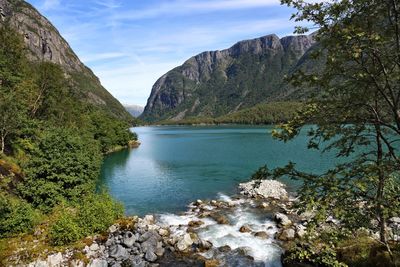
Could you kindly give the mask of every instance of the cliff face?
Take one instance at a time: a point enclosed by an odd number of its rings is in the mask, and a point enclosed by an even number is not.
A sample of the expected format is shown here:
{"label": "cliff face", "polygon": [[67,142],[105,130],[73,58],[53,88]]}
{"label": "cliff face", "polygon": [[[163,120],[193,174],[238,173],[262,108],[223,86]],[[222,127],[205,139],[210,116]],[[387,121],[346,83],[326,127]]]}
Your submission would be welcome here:
{"label": "cliff face", "polygon": [[94,75],[92,71],[83,64],[68,44],[53,25],[32,6],[23,0],[0,0],[0,20],[1,24],[7,24],[11,27],[19,32],[23,37],[30,54],[30,59],[34,61],[46,60],[62,66],[68,76],[72,78],[74,84],[74,88],[83,99],[91,103],[102,107],[110,112],[115,116],[122,119],[130,119],[130,115],[123,107],[101,84],[98,78]]}
{"label": "cliff face", "polygon": [[160,78],[154,85],[142,118],[149,121],[155,121],[165,119],[178,120],[192,116],[207,116],[214,117],[235,112],[241,109],[249,107],[261,102],[288,99],[291,91],[284,81],[284,76],[296,67],[301,57],[313,46],[314,42],[312,36],[289,36],[281,39],[275,35],[268,35],[263,37],[239,42],[230,48],[220,51],[205,52],[189,59],[183,65],[172,70]]}

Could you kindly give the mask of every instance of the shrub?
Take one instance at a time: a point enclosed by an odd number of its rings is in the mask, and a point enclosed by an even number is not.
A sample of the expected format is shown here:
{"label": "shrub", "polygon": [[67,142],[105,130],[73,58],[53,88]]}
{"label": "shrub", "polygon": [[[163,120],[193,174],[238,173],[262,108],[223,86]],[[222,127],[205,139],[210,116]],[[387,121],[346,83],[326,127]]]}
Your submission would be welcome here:
{"label": "shrub", "polygon": [[90,235],[94,233],[105,231],[108,227],[114,223],[116,219],[117,219],[123,215],[123,206],[119,203],[112,199],[110,195],[106,193],[99,194],[93,194],[87,197],[79,207],[78,218],[78,222],[79,226],[83,229],[85,235]]}
{"label": "shrub", "polygon": [[0,194],[0,237],[10,236],[10,235],[32,231],[33,227],[38,223],[40,215],[27,203],[14,197],[3,194]]}
{"label": "shrub", "polygon": [[76,241],[83,237],[82,232],[76,220],[76,216],[71,210],[67,209],[62,212],[54,223],[50,226],[49,235],[52,244],[59,246],[65,245]]}
{"label": "shrub", "polygon": [[47,212],[57,204],[64,200],[74,202],[79,201],[82,196],[93,192],[101,163],[101,154],[98,143],[90,138],[73,130],[61,128],[52,128],[44,133],[38,145],[38,147],[32,155],[25,169],[26,179],[19,188],[19,191],[23,197],[35,206]]}

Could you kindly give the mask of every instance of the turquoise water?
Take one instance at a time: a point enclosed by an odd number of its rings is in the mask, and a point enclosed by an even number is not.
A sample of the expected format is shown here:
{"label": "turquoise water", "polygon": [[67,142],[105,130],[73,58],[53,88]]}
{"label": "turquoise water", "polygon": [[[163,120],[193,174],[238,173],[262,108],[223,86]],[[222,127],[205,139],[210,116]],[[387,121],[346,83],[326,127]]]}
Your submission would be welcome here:
{"label": "turquoise water", "polygon": [[[265,164],[271,167],[283,166],[290,161],[296,162],[298,167],[302,170],[316,172],[321,172],[333,165],[334,156],[307,149],[307,139],[305,131],[293,141],[286,143],[275,140],[271,137],[272,127],[234,126],[162,126],[158,127],[141,127],[132,129],[137,133],[142,144],[138,149],[126,150],[114,153],[106,157],[101,172],[101,184],[106,186],[113,196],[124,203],[127,213],[142,215],[150,213],[177,212],[186,210],[186,206],[192,201],[198,199],[209,199],[217,197],[219,193],[230,194],[235,192],[238,183],[248,180],[252,173]],[[290,181],[285,181],[291,187],[296,186]]]}

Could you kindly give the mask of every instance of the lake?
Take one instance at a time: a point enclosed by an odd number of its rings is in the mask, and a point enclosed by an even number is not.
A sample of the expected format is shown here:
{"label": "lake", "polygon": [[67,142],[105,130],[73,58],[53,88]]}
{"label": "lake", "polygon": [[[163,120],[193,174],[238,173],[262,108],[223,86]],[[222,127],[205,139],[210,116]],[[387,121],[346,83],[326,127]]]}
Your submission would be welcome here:
{"label": "lake", "polygon": [[[307,138],[305,130],[293,141],[286,143],[271,138],[272,126],[228,126],[175,126],[141,127],[131,129],[138,134],[141,145],[138,149],[124,150],[108,155],[105,159],[102,167],[100,183],[108,188],[109,192],[125,205],[126,211],[129,215],[142,215],[152,213],[173,213],[184,211],[189,203],[197,199],[209,199],[216,198],[220,194],[230,195],[236,192],[237,184],[248,180],[253,173],[261,166],[266,164],[271,168],[285,165],[290,161],[296,162],[299,169],[318,173],[332,166],[335,158],[333,154],[322,154],[316,150],[307,150]],[[291,180],[285,181],[291,189],[295,188],[296,184]]]}

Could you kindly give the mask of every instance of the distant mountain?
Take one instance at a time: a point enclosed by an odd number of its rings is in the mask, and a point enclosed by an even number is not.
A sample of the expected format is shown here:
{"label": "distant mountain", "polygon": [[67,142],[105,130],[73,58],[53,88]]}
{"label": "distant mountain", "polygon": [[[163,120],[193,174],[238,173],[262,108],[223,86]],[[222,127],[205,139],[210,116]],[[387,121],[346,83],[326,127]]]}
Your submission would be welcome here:
{"label": "distant mountain", "polygon": [[102,108],[116,117],[126,120],[132,120],[131,116],[115,98],[101,85],[99,80],[90,69],[83,64],[55,27],[30,4],[22,0],[0,0],[0,27],[6,24],[17,31],[24,37],[24,41],[29,51],[29,56],[31,60],[36,61],[46,60],[62,66],[66,73],[66,75],[71,77],[73,81],[75,93],[82,99],[86,101]]}
{"label": "distant mountain", "polygon": [[144,107],[143,106],[135,105],[124,105],[125,109],[134,117],[138,117],[143,113],[144,109]]}
{"label": "distant mountain", "polygon": [[304,66],[309,67],[309,60],[302,58],[314,45],[313,35],[288,36],[281,39],[273,34],[256,39],[239,42],[230,48],[222,51],[204,52],[187,60],[183,65],[173,69],[161,77],[154,85],[143,114],[141,118],[150,122],[154,121],[167,120],[177,121],[193,117],[202,117],[215,118],[225,115],[234,113],[240,110],[253,107],[260,103],[283,101],[299,100],[302,94],[296,91],[286,83],[284,77],[295,69]]}

